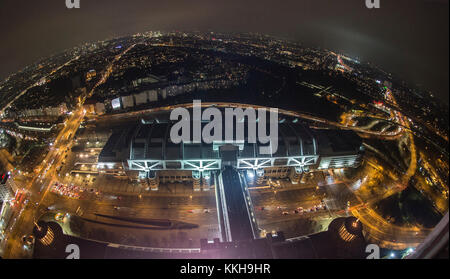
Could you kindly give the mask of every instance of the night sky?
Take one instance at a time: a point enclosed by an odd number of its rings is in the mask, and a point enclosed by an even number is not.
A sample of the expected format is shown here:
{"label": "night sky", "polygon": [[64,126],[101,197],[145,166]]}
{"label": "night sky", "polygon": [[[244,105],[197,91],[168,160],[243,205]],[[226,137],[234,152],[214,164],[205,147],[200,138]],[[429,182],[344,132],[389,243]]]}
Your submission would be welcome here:
{"label": "night sky", "polygon": [[168,31],[177,30],[188,30],[235,32],[259,32],[300,41],[309,46],[319,46],[347,54],[378,65],[382,68],[395,74],[407,81],[422,85],[448,104],[449,93],[449,7],[448,0],[381,0],[381,8],[369,10],[365,6],[365,0],[239,0],[183,0],[81,0],[81,8],[69,10],[65,5],[65,0],[0,0],[0,33],[1,37],[0,54],[0,80],[38,59],[77,45],[81,43],[102,40],[114,36],[131,34],[143,31],[156,30]]}

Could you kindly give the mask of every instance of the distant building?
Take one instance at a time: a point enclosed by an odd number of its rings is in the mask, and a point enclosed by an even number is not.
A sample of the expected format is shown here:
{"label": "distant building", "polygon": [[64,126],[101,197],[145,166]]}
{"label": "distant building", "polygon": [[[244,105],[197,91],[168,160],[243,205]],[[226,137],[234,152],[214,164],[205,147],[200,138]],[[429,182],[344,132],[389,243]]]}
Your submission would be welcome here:
{"label": "distant building", "polygon": [[[12,185],[10,181],[13,179],[9,178],[9,174],[4,173],[2,181],[0,181],[0,200],[3,201],[3,202],[12,200],[14,197],[14,193],[12,187],[11,189],[11,185]],[[5,181],[4,182],[4,183],[1,182]]]}
{"label": "distant building", "polygon": [[158,95],[156,90],[152,90],[148,91],[148,98],[150,102],[156,102],[158,99]]}
{"label": "distant building", "polygon": [[148,84],[160,82],[161,78],[158,77],[153,75],[150,75],[144,78],[140,78],[132,81],[133,86],[136,87],[142,84]]}
{"label": "distant building", "polygon": [[14,197],[12,190],[5,186],[7,185],[0,185],[0,201],[4,202],[9,201]]}
{"label": "distant building", "polygon": [[121,109],[122,107],[121,102],[121,98],[119,97],[120,98],[116,98],[112,100],[111,101],[111,106],[113,110]]}
{"label": "distant building", "polygon": [[139,105],[147,103],[148,100],[147,91],[143,91],[143,92],[136,94],[134,94],[134,97],[136,105]]}
{"label": "distant building", "polygon": [[318,143],[319,151],[321,158],[318,169],[333,169],[340,168],[357,167],[361,162],[360,152],[362,152],[361,138],[353,136],[356,134],[352,131],[338,130],[324,130],[322,131],[315,131],[315,135]]}
{"label": "distant building", "polygon": [[134,107],[134,103],[133,96],[131,95],[127,96],[125,96],[121,97],[123,109],[124,108]]}
{"label": "distant building", "polygon": [[54,107],[48,107],[40,109],[30,109],[21,111],[20,114],[23,117],[45,116],[59,116],[66,113],[68,111],[66,103],[65,104],[64,102],[59,105]]}
{"label": "distant building", "polygon": [[100,102],[97,102],[95,105],[95,113],[99,115],[101,115],[105,114],[105,104]]}

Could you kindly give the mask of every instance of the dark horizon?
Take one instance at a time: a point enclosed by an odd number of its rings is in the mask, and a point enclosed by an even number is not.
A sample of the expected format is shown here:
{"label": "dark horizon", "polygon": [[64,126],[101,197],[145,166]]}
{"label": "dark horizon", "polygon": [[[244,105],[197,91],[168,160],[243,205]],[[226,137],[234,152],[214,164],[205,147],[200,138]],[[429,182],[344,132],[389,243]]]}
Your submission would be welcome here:
{"label": "dark horizon", "polygon": [[449,100],[448,71],[449,48],[448,1],[444,0],[381,0],[381,8],[369,10],[365,6],[365,0],[324,1],[326,0],[288,1],[281,3],[266,0],[241,3],[235,1],[217,2],[201,0],[193,2],[171,1],[133,1],[103,0],[95,1],[81,0],[81,8],[69,10],[65,6],[65,0],[28,1],[20,0],[7,0],[0,4],[0,22],[3,27],[2,36],[4,44],[0,46],[1,61],[0,76],[1,80],[42,58],[86,42],[91,42],[153,30],[171,31],[180,30],[190,30],[245,33],[256,32],[298,41],[308,46],[326,48],[353,56],[376,65],[413,85],[420,84],[423,89],[431,90],[437,97],[448,105]]}

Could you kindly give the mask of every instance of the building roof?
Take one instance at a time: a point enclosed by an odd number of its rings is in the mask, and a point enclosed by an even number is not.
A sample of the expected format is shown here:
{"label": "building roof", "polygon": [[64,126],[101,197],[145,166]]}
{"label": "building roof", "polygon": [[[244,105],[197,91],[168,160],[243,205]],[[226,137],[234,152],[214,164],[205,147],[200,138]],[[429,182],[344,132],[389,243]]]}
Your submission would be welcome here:
{"label": "building roof", "polygon": [[[222,131],[214,131],[215,134],[219,133],[221,139],[208,144],[203,140],[194,143],[194,124],[191,118],[189,122],[189,141],[184,141],[180,143],[174,143],[171,139],[170,133],[175,124],[180,123],[169,119],[169,113],[158,113],[150,115],[151,120],[142,120],[120,128],[112,134],[99,156],[98,163],[123,162],[133,163],[164,161],[164,166],[159,169],[171,169],[186,168],[185,161],[193,160],[200,161],[214,161],[219,162],[214,168],[220,168],[220,162],[223,158],[223,149],[231,143],[227,140],[230,136],[233,140],[232,145],[236,147],[236,157],[239,168],[245,168],[247,163],[249,168],[272,166],[295,166],[291,158],[298,161],[300,165],[307,165],[316,164],[318,155],[331,156],[353,155],[358,153],[361,145],[361,140],[353,131],[335,130],[316,130],[308,127],[296,119],[291,117],[279,116],[278,123],[278,144],[276,152],[272,154],[261,154],[261,148],[268,145],[262,143],[258,137],[260,126],[258,120],[250,123],[247,117],[242,121],[234,122],[232,128],[226,126],[224,112],[222,108]],[[250,140],[249,133],[253,128],[257,137],[255,142]],[[200,133],[201,133],[210,122],[201,122]],[[260,131],[264,134],[270,135],[270,123],[267,124],[266,131]],[[270,159],[269,165],[261,165],[260,160]],[[238,130],[243,131],[243,140],[237,136]],[[266,116],[267,122],[270,118]]]}
{"label": "building roof", "polygon": [[359,152],[362,143],[362,139],[354,132],[350,130],[335,130],[325,129],[323,130],[314,130],[314,135],[318,142],[319,150],[319,155],[328,155],[333,156],[354,154]]}
{"label": "building roof", "polygon": [[[220,156],[218,146],[224,145],[228,142],[224,140],[208,143],[195,143],[192,138],[193,132],[193,125],[191,120],[190,128],[191,142],[173,143],[170,137],[170,132],[173,126],[177,122],[141,124],[135,130],[130,142],[130,154],[128,159],[137,160],[143,159],[162,160],[178,160],[201,159],[218,159]],[[264,146],[257,139],[256,143],[249,142],[248,129],[248,122],[243,123],[244,140],[239,142],[236,133],[236,126],[233,132],[233,137],[235,144],[240,145],[238,156],[240,158],[251,158],[258,157],[262,158],[271,157],[281,157],[311,155],[317,155],[317,150],[315,140],[311,132],[301,124],[297,123],[284,122],[279,124],[278,139],[279,139],[277,151],[273,154],[261,154],[259,147]],[[222,125],[223,129],[222,134],[222,139],[225,139],[226,132],[225,125]],[[201,123],[201,131],[205,126],[209,123]],[[258,126],[256,122],[255,127],[256,134],[258,134]]]}

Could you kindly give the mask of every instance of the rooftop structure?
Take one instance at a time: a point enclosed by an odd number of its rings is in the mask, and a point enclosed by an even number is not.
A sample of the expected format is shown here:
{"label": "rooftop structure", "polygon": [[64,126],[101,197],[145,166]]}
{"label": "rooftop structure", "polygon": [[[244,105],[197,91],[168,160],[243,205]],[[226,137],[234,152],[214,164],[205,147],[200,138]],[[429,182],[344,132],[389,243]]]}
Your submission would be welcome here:
{"label": "rooftop structure", "polygon": [[[269,167],[299,167],[307,169],[311,168],[354,167],[358,165],[361,151],[361,140],[353,131],[329,130],[315,130],[307,127],[296,119],[281,119],[278,124],[278,147],[276,152],[272,154],[262,154],[259,147],[265,146],[257,141],[253,143],[249,142],[248,132],[249,124],[246,120],[241,127],[244,131],[244,139],[237,139],[236,133],[237,126],[233,132],[233,141],[222,140],[209,143],[202,142],[197,143],[192,140],[187,142],[173,143],[170,137],[170,130],[176,122],[164,119],[158,118],[129,125],[114,132],[104,147],[99,156],[98,162],[100,166],[115,163],[124,163],[127,169],[138,171],[179,170],[205,171],[220,170],[225,161],[238,169],[259,169]],[[202,122],[201,126],[202,130],[208,122]],[[193,125],[191,120],[191,137],[193,133],[192,129]],[[225,124],[223,130],[221,135],[225,135]],[[320,158],[325,161],[318,164]],[[258,133],[258,125],[255,125]]]}

